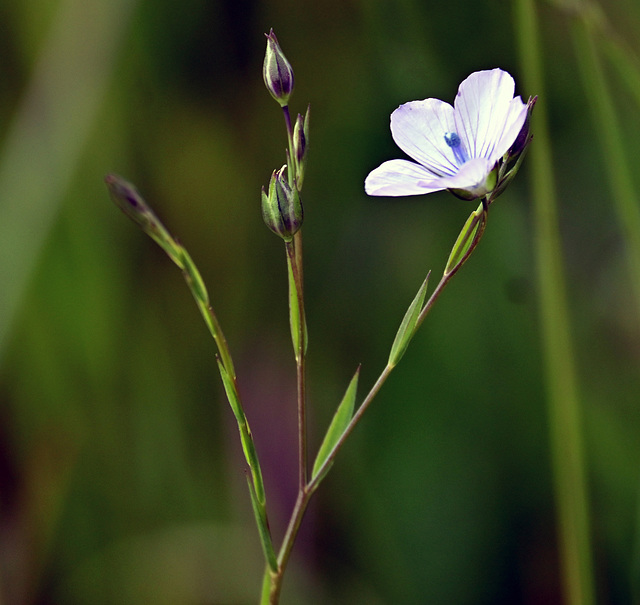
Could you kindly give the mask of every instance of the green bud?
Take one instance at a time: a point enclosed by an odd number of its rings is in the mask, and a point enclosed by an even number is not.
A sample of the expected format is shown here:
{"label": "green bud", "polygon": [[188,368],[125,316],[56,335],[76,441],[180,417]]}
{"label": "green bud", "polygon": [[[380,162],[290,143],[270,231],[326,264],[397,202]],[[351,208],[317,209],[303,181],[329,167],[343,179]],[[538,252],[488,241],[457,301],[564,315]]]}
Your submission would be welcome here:
{"label": "green bud", "polygon": [[304,176],[306,160],[308,149],[309,126],[310,106],[308,106],[305,116],[298,114],[294,127],[293,136],[293,148],[295,157],[296,173],[296,182],[299,191],[301,189]]}
{"label": "green bud", "polygon": [[283,107],[287,105],[294,88],[294,75],[292,67],[286,58],[280,47],[272,28],[268,34],[265,34],[267,38],[267,44],[263,67],[263,78],[266,87],[275,100]]}
{"label": "green bud", "polygon": [[269,184],[268,193],[262,187],[262,212],[265,223],[275,234],[289,241],[302,225],[303,217],[303,211],[297,187],[290,187],[284,174],[288,166],[284,165],[279,171],[274,171]]}
{"label": "green bud", "polygon": [[483,233],[486,223],[487,211],[484,203],[481,203],[477,209],[470,215],[458,236],[450,254],[444,273],[445,277],[457,271],[467,259],[471,249],[479,240]]}

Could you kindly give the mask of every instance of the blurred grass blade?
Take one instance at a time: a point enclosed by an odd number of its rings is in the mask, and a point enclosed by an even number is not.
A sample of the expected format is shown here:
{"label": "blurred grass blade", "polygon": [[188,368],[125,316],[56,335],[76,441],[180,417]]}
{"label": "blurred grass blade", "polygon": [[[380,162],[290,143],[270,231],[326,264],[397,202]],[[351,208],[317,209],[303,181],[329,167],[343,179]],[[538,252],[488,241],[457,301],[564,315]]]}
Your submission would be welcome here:
{"label": "blurred grass blade", "polygon": [[22,101],[9,127],[0,156],[0,186],[3,202],[0,206],[0,240],[3,252],[0,256],[0,354],[2,354],[11,323],[39,253],[79,161],[97,114],[105,97],[117,49],[129,22],[129,16],[137,4],[137,0],[62,0],[47,38],[44,42]]}
{"label": "blurred grass blade", "polygon": [[547,99],[545,94],[536,10],[534,0],[517,0],[515,7],[516,30],[525,89],[539,97],[533,126],[534,138],[530,151],[529,167],[532,177],[532,191],[534,202],[534,236],[541,330],[549,420],[551,460],[553,470],[561,570],[564,597],[566,605],[594,605],[595,599],[589,516],[589,507],[585,475],[582,439],[582,422],[573,349],[570,331],[554,181],[552,152],[546,107]]}
{"label": "blurred grass blade", "polygon": [[429,273],[422,284],[404,316],[393,343],[388,362],[388,366],[395,367],[404,354],[411,340],[415,333],[417,322],[421,313],[426,295],[430,274]]}
{"label": "blurred grass blade", "polygon": [[592,24],[587,14],[573,23],[573,36],[578,63],[583,81],[587,98],[592,109],[594,126],[600,139],[603,159],[613,195],[613,199],[626,249],[627,260],[635,293],[637,314],[640,318],[640,201],[633,181],[630,157],[635,161],[635,157],[626,151],[612,96],[609,90],[598,51]]}
{"label": "blurred grass blade", "polygon": [[630,48],[626,47],[619,39],[608,36],[603,36],[603,51],[605,52],[612,67],[617,70],[621,78],[634,98],[639,110],[640,108],[640,61]]}
{"label": "blurred grass blade", "polygon": [[[344,396],[336,411],[321,445],[314,463],[312,473],[312,481],[315,479],[336,444],[344,432],[352,418],[355,404],[360,367],[359,366],[349,384]],[[331,465],[324,470],[323,475],[326,475]]]}

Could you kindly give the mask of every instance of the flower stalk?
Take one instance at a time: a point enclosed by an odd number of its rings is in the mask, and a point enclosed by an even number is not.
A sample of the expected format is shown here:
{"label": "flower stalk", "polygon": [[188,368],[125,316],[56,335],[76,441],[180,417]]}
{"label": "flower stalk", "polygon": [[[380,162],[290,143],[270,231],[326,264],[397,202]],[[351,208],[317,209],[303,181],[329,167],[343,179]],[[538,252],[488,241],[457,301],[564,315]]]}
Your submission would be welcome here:
{"label": "flower stalk", "polygon": [[111,174],[104,178],[113,202],[146,233],[164,249],[167,254],[180,269],[218,349],[217,364],[229,404],[236,419],[244,456],[250,470],[251,478],[248,482],[250,495],[263,551],[269,569],[275,571],[277,564],[269,528],[266,505],[266,497],[263,479],[257,453],[250,428],[238,393],[236,373],[228,345],[217,317],[212,307],[207,289],[199,271],[186,249],[170,234],[133,185],[116,175]]}

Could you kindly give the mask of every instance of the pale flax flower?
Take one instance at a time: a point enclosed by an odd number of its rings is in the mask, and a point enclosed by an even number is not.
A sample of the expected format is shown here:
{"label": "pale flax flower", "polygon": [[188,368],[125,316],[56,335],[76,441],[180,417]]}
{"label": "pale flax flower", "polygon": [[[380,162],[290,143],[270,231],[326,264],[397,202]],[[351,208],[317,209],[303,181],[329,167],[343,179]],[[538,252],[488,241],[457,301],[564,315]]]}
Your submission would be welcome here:
{"label": "pale flax flower", "polygon": [[368,175],[365,182],[365,190],[370,196],[401,196],[426,194],[448,188],[464,199],[474,199],[485,196],[495,188],[499,163],[511,148],[525,124],[529,107],[518,96],[514,96],[515,82],[508,73],[500,69],[473,72],[461,83],[453,106],[435,98],[409,102],[398,107],[391,115],[391,130],[394,141],[413,161],[398,159],[386,161]]}

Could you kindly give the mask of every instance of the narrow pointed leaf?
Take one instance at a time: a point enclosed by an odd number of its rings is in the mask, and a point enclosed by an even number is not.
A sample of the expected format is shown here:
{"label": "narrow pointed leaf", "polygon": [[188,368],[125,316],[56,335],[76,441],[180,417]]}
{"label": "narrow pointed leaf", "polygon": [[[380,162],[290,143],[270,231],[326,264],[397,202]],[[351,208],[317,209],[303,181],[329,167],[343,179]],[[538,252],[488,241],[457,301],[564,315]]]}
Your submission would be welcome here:
{"label": "narrow pointed leaf", "polygon": [[[296,286],[291,259],[289,253],[287,256],[289,289],[290,325],[291,332],[295,355],[297,360],[300,351],[306,354],[307,346],[307,330],[306,321],[301,311],[301,307]],[[302,337],[302,343],[299,341]]]}
{"label": "narrow pointed leaf", "polygon": [[245,416],[237,395],[236,389],[230,376],[220,359],[216,358],[223,384],[230,406],[239,425],[246,425],[246,416]]}
{"label": "narrow pointed leaf", "polygon": [[404,354],[415,332],[417,322],[423,307],[428,285],[430,272],[425,279],[412,302],[407,310],[394,340],[389,357],[388,366],[395,367]]}
{"label": "narrow pointed leaf", "polygon": [[271,571],[276,573],[278,568],[276,556],[266,517],[264,506],[259,501],[251,480],[247,476],[247,481],[251,499],[254,514],[264,555],[267,563]]}
{"label": "narrow pointed leaf", "polygon": [[229,402],[237,421],[243,451],[246,461],[250,468],[253,480],[253,484],[258,501],[264,506],[266,498],[263,480],[256,449],[248,422],[240,403],[234,382],[229,375],[219,357],[217,360],[219,370],[227,396]]}
{"label": "narrow pointed leaf", "polygon": [[209,306],[209,297],[206,286],[199,271],[186,249],[182,248],[181,251],[180,258],[185,278],[194,297],[198,302]]}
{"label": "narrow pointed leaf", "polygon": [[[312,481],[316,477],[329,455],[349,424],[353,416],[355,402],[360,368],[358,368],[348,386],[344,396],[336,411],[319,450],[313,466],[312,475]],[[325,475],[329,467],[324,471]]]}

